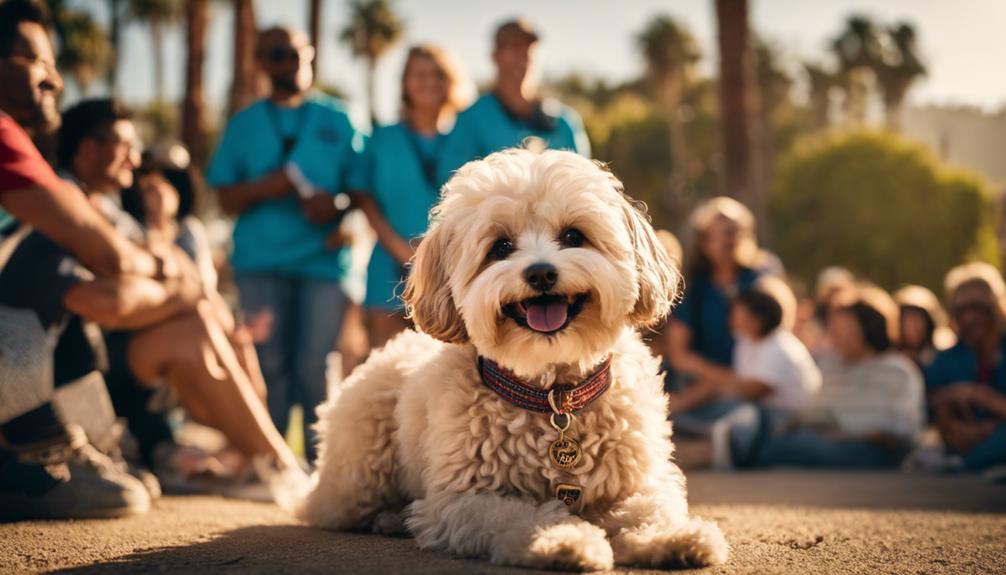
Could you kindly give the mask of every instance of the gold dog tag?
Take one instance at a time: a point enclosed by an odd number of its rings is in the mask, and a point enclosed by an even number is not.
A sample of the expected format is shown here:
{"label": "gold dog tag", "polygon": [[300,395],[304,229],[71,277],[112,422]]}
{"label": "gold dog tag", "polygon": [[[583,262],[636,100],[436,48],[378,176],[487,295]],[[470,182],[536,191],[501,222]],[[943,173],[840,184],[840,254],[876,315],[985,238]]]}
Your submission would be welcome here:
{"label": "gold dog tag", "polygon": [[[550,446],[548,452],[550,458],[553,464],[557,467],[564,470],[572,469],[580,460],[582,456],[582,448],[577,440],[565,437],[565,433],[572,423],[572,416],[569,414],[553,413],[549,420],[554,429],[558,432],[558,437]],[[557,421],[557,415],[561,422]]]}
{"label": "gold dog tag", "polygon": [[578,504],[582,496],[582,489],[580,486],[571,484],[559,483],[555,489],[555,497],[569,507],[573,507]]}
{"label": "gold dog tag", "polygon": [[553,464],[561,469],[566,470],[572,469],[580,460],[582,456],[582,450],[580,444],[574,439],[564,437],[564,432],[560,430],[558,439],[552,443],[549,449],[549,455]]}

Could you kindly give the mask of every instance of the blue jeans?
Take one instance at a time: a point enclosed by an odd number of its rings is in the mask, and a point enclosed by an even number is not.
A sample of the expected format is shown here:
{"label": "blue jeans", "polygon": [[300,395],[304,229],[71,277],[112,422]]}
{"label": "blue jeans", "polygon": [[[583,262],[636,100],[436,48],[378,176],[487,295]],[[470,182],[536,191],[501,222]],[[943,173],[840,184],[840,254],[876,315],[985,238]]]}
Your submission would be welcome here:
{"label": "blue jeans", "polygon": [[966,467],[974,470],[983,469],[992,466],[1006,464],[1006,422],[999,424],[993,433],[963,456],[963,460]]}
{"label": "blue jeans", "polygon": [[300,405],[304,413],[305,454],[312,462],[315,457],[315,435],[312,428],[317,419],[315,408],[325,400],[327,392],[326,368],[328,355],[334,350],[340,333],[348,301],[338,281],[295,277],[273,272],[237,272],[235,278],[239,291],[242,311],[249,320],[266,309],[272,314],[272,328],[266,340],[256,343],[256,349],[267,387],[267,401],[269,412],[277,428],[284,434],[288,426],[290,409],[294,405]]}
{"label": "blue jeans", "polygon": [[769,411],[762,407],[750,412],[754,417],[735,417],[730,429],[731,457],[735,466],[751,468],[782,466],[813,468],[836,468],[861,469],[895,467],[899,465],[905,454],[905,450],[891,449],[869,442],[853,440],[835,440],[814,429],[803,427],[781,433],[775,433],[773,419]]}

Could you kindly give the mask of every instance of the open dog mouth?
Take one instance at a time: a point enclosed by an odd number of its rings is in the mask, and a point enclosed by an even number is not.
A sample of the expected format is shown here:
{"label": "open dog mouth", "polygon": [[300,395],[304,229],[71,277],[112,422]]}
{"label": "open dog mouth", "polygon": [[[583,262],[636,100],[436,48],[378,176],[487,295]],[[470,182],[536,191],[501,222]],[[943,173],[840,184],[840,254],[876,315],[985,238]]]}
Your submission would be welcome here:
{"label": "open dog mouth", "polygon": [[549,294],[534,297],[505,305],[502,309],[504,315],[515,321],[520,326],[542,334],[554,334],[564,330],[582,310],[588,298],[587,293],[569,295]]}

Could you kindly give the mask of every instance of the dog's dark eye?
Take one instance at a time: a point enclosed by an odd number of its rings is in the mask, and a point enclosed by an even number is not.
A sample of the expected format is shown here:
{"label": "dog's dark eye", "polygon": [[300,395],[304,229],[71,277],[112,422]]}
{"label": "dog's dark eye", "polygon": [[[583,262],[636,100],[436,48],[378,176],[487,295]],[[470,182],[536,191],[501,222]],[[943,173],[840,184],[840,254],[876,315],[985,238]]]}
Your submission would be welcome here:
{"label": "dog's dark eye", "polygon": [[492,246],[489,253],[489,258],[496,260],[505,260],[515,249],[512,241],[507,238],[500,238]]}
{"label": "dog's dark eye", "polygon": [[559,241],[563,247],[570,248],[581,247],[585,242],[585,237],[577,228],[568,228],[560,234]]}

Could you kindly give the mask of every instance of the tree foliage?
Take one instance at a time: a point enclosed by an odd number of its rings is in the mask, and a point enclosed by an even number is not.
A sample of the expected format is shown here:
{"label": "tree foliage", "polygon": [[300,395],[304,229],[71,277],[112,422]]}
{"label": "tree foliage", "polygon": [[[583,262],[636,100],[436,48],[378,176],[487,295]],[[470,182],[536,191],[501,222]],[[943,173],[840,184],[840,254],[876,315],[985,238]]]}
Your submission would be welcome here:
{"label": "tree foliage", "polygon": [[798,145],[780,167],[770,201],[771,220],[774,230],[774,246],[792,274],[809,284],[820,270],[829,265],[840,265],[891,290],[905,283],[919,283],[939,292],[944,273],[954,265],[973,258],[996,263],[1000,262],[992,197],[986,185],[975,177],[940,164],[924,147],[884,133],[856,132],[818,138]]}

